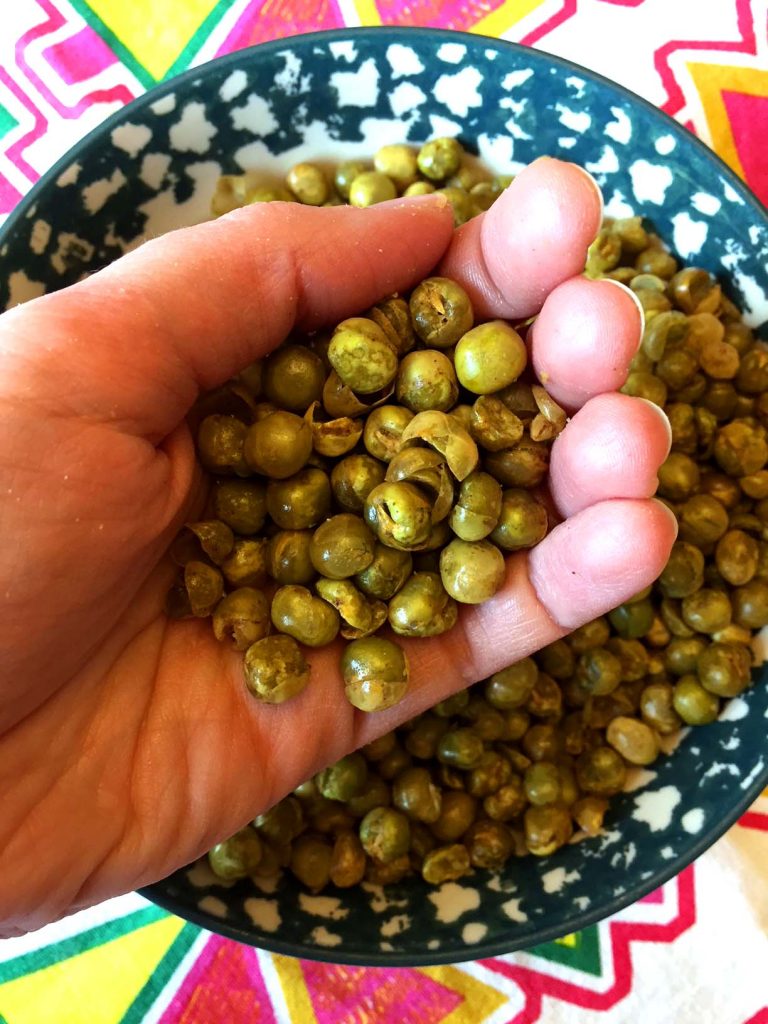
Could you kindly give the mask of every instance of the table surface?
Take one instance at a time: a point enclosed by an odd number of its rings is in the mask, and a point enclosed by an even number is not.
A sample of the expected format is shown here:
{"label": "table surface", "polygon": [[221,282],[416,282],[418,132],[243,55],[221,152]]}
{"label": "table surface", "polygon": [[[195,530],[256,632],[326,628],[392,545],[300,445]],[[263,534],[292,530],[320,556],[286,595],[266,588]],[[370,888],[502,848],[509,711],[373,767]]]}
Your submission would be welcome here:
{"label": "table surface", "polygon": [[[749,813],[698,862],[641,902],[585,931],[523,953],[434,969],[364,969],[300,961],[253,950],[178,920],[131,893],[26,937],[0,943],[0,1024],[183,1024],[567,1024],[636,1024],[768,1024],[768,790]],[[768,44],[765,0],[447,0],[323,0],[315,5],[297,0],[0,0],[0,223],[43,172],[81,136],[115,110],[163,78],[223,53],[271,38],[347,25],[405,24],[447,27],[504,37],[572,59],[627,86],[681,121],[710,145],[768,202],[768,161],[764,157],[768,118]]]}

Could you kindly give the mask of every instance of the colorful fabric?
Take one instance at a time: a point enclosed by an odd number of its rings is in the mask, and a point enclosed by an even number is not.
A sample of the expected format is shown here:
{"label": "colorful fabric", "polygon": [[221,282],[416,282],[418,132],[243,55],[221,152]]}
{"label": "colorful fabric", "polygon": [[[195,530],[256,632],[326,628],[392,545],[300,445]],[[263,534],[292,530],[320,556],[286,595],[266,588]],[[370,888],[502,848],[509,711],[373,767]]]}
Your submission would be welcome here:
{"label": "colorful fabric", "polygon": [[[373,970],[293,960],[244,947],[175,918],[135,895],[124,896],[29,936],[0,943],[0,1024],[254,1024],[580,1024],[648,1021],[655,1024],[768,1024],[768,791],[720,842],[673,881],[616,916],[582,932],[525,952],[451,967]],[[7,0],[0,4],[0,222],[38,178],[79,137],[146,88],[188,66],[265,39],[346,25],[405,24],[449,27],[513,39],[570,58],[624,84],[673,115],[716,149],[764,201],[768,201],[768,163],[762,155],[768,120],[768,46],[764,0],[412,0],[92,0]]]}

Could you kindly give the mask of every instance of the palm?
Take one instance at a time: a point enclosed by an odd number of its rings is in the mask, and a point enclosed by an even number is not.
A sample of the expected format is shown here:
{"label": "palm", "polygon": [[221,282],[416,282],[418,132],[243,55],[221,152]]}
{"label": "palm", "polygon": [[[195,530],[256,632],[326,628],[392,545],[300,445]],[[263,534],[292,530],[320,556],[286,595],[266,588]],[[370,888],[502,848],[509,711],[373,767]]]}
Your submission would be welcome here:
{"label": "palm", "polygon": [[[552,457],[552,498],[567,521],[530,555],[510,558],[506,587],[486,606],[465,610],[458,627],[443,639],[407,643],[413,685],[405,702],[388,712],[365,717],[345,703],[334,648],[314,653],[312,683],[297,701],[276,707],[255,704],[242,683],[242,657],[216,644],[205,621],[168,622],[162,610],[173,569],[164,553],[178,526],[201,506],[201,482],[183,417],[198,389],[215,385],[284,337],[294,320],[306,326],[339,319],[425,276],[449,241],[451,218],[435,206],[418,213],[390,210],[352,211],[249,211],[181,237],[173,235],[71,290],[27,306],[0,321],[7,382],[40,385],[41,396],[26,405],[0,395],[0,423],[8,428],[8,500],[0,504],[7,536],[18,537],[19,549],[0,553],[0,577],[8,582],[0,657],[0,768],[5,812],[0,830],[0,915],[6,933],[35,927],[73,909],[161,877],[230,834],[317,769],[445,696],[529,652],[634,593],[659,573],[674,535],[665,513],[647,501],[669,441],[661,419],[644,403],[605,394],[620,382],[638,338],[638,316],[618,289],[577,279],[555,288],[536,326],[534,361],[559,399],[582,411],[571,422]],[[520,176],[493,220],[472,223],[455,237],[442,271],[465,281],[481,316],[530,314],[554,286],[575,274],[599,220],[597,198],[573,169],[551,162],[538,173],[560,189],[559,222],[548,208],[543,252],[526,248],[526,232],[539,243],[542,220],[526,224],[526,215],[552,200],[553,184]],[[261,278],[245,257],[225,282],[217,272],[225,251],[248,252],[255,221],[276,247]],[[61,350],[38,346],[39,337],[61,337],[76,386],[61,400]],[[562,319],[577,324],[585,362],[564,349]],[[329,287],[344,279],[343,252],[356,251],[361,272],[345,288]],[[186,284],[215,279],[212,295],[196,299]],[[124,306],[103,308],[117,276]],[[640,563],[625,541],[639,535],[646,557]],[[30,870],[29,851],[46,851]]]}

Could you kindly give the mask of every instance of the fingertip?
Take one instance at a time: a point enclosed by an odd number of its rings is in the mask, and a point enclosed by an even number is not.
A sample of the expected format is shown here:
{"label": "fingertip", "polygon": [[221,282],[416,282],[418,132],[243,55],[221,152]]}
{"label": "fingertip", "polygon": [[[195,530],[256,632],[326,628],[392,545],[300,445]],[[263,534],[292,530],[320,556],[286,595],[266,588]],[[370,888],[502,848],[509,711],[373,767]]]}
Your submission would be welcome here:
{"label": "fingertip", "polygon": [[571,629],[616,607],[636,594],[657,579],[666,563],[677,534],[677,525],[672,512],[656,500],[612,499],[589,507],[557,526],[530,554],[529,563],[530,578],[538,597],[556,623],[565,629]]}
{"label": "fingertip", "polygon": [[617,390],[626,380],[631,362],[637,351],[642,337],[643,317],[635,298],[628,290],[609,280],[592,280],[579,276],[562,283],[549,294],[531,331],[533,366],[539,378],[547,381],[547,387],[555,399],[570,408],[578,408],[595,395]]}
{"label": "fingertip", "polygon": [[539,311],[546,296],[559,284],[584,270],[587,248],[599,230],[602,214],[602,201],[595,182],[581,167],[544,156],[524,168],[486,213],[460,228],[441,267],[441,273],[456,278],[468,289],[479,317],[525,318]]}
{"label": "fingertip", "polygon": [[659,468],[669,453],[671,442],[671,429],[665,413],[652,403],[615,392],[600,395],[592,399],[573,417],[553,446],[550,475],[552,494],[559,511],[565,516],[572,515],[593,504],[613,498],[650,498],[657,489]]}

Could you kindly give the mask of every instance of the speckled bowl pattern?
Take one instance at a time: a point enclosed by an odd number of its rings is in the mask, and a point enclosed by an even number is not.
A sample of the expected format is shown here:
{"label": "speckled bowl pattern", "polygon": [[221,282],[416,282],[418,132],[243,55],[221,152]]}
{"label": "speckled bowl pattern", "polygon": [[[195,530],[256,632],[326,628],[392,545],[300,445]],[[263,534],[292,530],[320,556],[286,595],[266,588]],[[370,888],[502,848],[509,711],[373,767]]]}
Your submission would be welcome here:
{"label": "speckled bowl pattern", "polygon": [[[418,143],[434,135],[456,135],[498,172],[514,172],[542,153],[576,161],[592,172],[603,188],[607,215],[644,214],[684,261],[705,267],[718,276],[754,328],[768,321],[768,221],[765,210],[726,167],[686,131],[632,94],[572,64],[503,42],[433,30],[380,29],[332,32],[283,40],[235,53],[163,84],[109,119],[53,168],[14,212],[0,234],[0,309],[69,283],[158,232],[205,219],[216,177],[258,167],[282,172],[299,159],[367,156],[384,143],[406,140]],[[667,880],[707,848],[768,784],[768,672],[760,669],[754,688],[729,704],[720,721],[685,736],[671,755],[632,777],[631,789],[613,803],[603,835],[571,844],[550,858],[512,860],[501,875],[485,872],[433,889],[416,878],[383,890],[369,885],[312,896],[289,875],[262,892],[245,883],[222,885],[201,862],[146,890],[152,900],[215,931],[282,953],[364,964],[414,964],[459,961],[506,952],[552,939],[617,911]]]}

